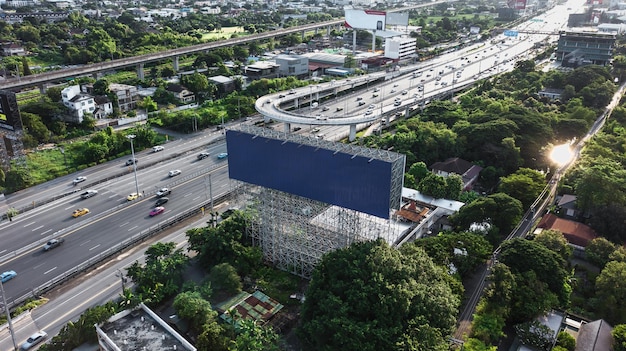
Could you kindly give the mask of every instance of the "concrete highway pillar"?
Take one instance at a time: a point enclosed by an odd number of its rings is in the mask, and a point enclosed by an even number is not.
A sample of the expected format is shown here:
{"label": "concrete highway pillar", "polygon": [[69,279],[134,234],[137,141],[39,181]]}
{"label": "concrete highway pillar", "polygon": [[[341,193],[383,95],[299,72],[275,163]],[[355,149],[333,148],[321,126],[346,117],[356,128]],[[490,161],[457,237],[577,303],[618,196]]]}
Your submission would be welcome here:
{"label": "concrete highway pillar", "polygon": [[178,72],[179,70],[179,56],[177,55],[178,56],[174,56],[173,61],[173,68],[174,72]]}
{"label": "concrete highway pillar", "polygon": [[94,73],[93,72],[92,77],[94,80],[98,80],[98,73]]}
{"label": "concrete highway pillar", "polygon": [[138,79],[143,80],[145,78],[144,73],[144,63],[139,63],[137,66],[137,73]]}
{"label": "concrete highway pillar", "polygon": [[352,46],[353,44],[353,49],[352,54],[355,55],[356,53],[356,41],[357,37],[356,30],[353,29],[353,41]]}
{"label": "concrete highway pillar", "polygon": [[372,33],[372,47],[371,49],[373,54],[375,52],[376,34],[376,30],[373,30]]}
{"label": "concrete highway pillar", "polygon": [[40,94],[42,94],[42,95],[46,93],[46,87],[45,83],[43,83],[39,86]]}
{"label": "concrete highway pillar", "polygon": [[267,116],[263,116],[264,123],[269,123],[271,120],[271,118]]}
{"label": "concrete highway pillar", "polygon": [[331,32],[331,26],[328,26],[326,27],[327,31],[327,36],[330,36]]}
{"label": "concrete highway pillar", "polygon": [[301,40],[304,41],[305,35],[305,31],[302,31],[301,34]]}
{"label": "concrete highway pillar", "polygon": [[318,29],[320,28],[315,28],[314,33],[314,34],[318,34]]}
{"label": "concrete highway pillar", "polygon": [[356,138],[356,124],[352,124],[348,127],[350,128],[349,133],[349,141],[351,142],[355,140]]}
{"label": "concrete highway pillar", "polygon": [[284,131],[285,133],[289,133],[291,130],[291,124],[289,123],[284,123]]}

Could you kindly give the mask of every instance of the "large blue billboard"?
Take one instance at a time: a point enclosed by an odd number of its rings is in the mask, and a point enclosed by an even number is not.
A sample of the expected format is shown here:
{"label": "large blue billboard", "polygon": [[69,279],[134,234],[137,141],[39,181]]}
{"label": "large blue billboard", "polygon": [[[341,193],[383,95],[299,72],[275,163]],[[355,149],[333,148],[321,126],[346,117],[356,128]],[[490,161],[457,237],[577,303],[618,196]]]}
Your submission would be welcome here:
{"label": "large blue billboard", "polygon": [[392,163],[384,161],[287,141],[267,138],[239,131],[228,130],[226,134],[230,178],[336,205],[387,219],[389,214],[392,168]]}

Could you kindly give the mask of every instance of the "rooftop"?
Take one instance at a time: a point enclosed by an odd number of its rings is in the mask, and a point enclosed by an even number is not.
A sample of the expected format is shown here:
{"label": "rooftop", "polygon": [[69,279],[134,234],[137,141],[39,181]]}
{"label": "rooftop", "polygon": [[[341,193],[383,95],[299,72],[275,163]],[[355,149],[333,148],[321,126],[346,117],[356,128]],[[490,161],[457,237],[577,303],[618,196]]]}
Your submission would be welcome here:
{"label": "rooftop", "polygon": [[107,321],[96,327],[97,333],[101,343],[104,342],[113,349],[117,348],[121,351],[154,350],[183,350],[196,351],[196,348],[183,338],[145,305],[141,304],[139,307],[133,310],[125,310],[113,316]]}

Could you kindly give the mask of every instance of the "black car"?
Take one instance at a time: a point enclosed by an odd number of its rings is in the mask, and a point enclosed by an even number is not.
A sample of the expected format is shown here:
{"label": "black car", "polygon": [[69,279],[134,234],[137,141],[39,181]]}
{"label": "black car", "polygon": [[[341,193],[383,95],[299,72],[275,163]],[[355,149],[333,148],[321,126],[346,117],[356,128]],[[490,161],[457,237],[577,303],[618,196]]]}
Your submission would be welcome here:
{"label": "black car", "polygon": [[138,161],[135,157],[134,161],[133,159],[129,159],[126,163],[126,166],[132,165],[138,163]]}
{"label": "black car", "polygon": [[169,200],[170,199],[166,197],[162,197],[157,200],[155,205],[158,206],[160,206],[168,202]]}
{"label": "black car", "polygon": [[204,152],[200,153],[197,157],[198,160],[201,160],[210,156],[210,153],[208,152]]}

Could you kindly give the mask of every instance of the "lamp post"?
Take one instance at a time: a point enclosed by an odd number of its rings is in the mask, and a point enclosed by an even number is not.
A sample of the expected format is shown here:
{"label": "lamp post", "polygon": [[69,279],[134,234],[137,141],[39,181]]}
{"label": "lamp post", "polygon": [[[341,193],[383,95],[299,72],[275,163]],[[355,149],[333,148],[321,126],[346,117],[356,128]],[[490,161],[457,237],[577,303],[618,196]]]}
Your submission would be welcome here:
{"label": "lamp post", "polygon": [[60,151],[63,155],[64,159],[64,162],[66,170],[68,169],[67,164],[66,156],[65,151],[63,147],[60,147]]}
{"label": "lamp post", "polygon": [[131,153],[133,162],[134,176],[135,183],[136,187],[136,193],[139,197],[138,183],[137,176],[137,168],[134,151],[133,140],[137,136],[133,134],[130,134],[126,136],[130,141],[131,145]]}
{"label": "lamp post", "polygon": [[14,348],[14,350],[18,350],[17,344],[15,338],[14,331],[10,314],[9,309],[7,305],[4,291],[2,283],[0,279],[0,290],[2,294],[2,300],[5,310],[10,333],[11,335]]}

